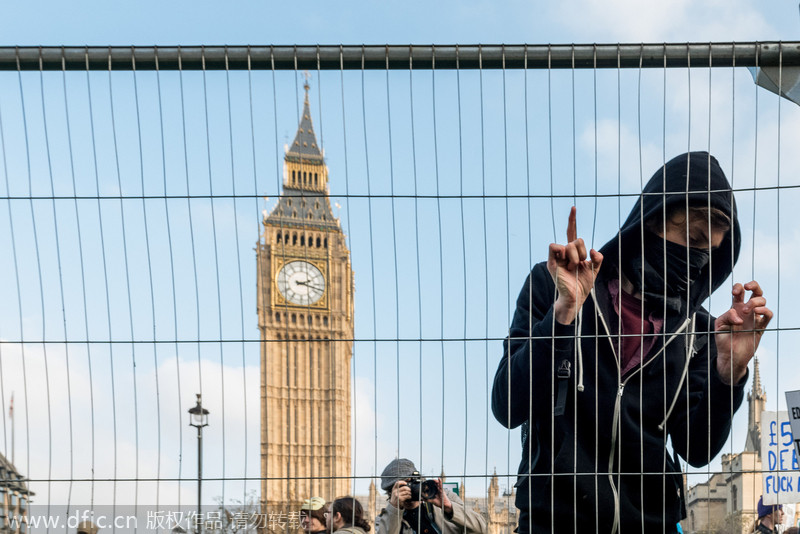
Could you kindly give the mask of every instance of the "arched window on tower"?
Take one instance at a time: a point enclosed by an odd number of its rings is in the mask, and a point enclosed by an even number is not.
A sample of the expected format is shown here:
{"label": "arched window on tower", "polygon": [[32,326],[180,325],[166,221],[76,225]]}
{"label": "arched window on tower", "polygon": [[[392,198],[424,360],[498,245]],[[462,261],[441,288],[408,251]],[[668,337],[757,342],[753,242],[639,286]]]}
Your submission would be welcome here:
{"label": "arched window on tower", "polygon": [[281,321],[280,311],[275,313],[275,318],[276,322],[280,323]]}
{"label": "arched window on tower", "polygon": [[292,184],[296,184],[296,171],[294,170],[292,170]]}
{"label": "arched window on tower", "polygon": [[295,245],[297,245],[297,239],[298,237],[296,233],[294,233],[293,236],[292,244]]}
{"label": "arched window on tower", "polygon": [[292,324],[296,324],[297,320],[296,314],[293,313],[291,316],[291,320]]}
{"label": "arched window on tower", "polygon": [[276,241],[279,245],[282,241],[282,234],[280,233],[278,233],[276,237]]}
{"label": "arched window on tower", "polygon": [[324,248],[328,248],[328,242],[327,238],[324,238]]}
{"label": "arched window on tower", "polygon": [[317,237],[316,240],[316,246],[318,249],[321,245],[321,241],[319,237]]}
{"label": "arched window on tower", "polygon": [[318,173],[314,173],[314,186],[318,186]]}
{"label": "arched window on tower", "polygon": [[305,236],[301,235],[300,238],[300,244],[301,246],[305,246]]}

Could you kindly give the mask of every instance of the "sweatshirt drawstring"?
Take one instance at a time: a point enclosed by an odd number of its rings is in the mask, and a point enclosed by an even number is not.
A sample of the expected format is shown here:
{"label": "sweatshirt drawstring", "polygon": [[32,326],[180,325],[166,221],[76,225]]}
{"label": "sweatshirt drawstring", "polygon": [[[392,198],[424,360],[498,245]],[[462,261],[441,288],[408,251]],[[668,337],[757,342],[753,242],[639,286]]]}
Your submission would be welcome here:
{"label": "sweatshirt drawstring", "polygon": [[[687,355],[681,377],[669,408],[666,413],[662,422],[658,425],[658,429],[662,431],[676,404],[683,384],[686,378],[692,354],[694,351],[694,346],[696,335],[696,314],[693,314],[691,318],[687,318],[665,343],[662,351],[691,323],[691,331],[689,339],[689,345],[690,353]],[[582,333],[582,308],[580,308],[576,321],[578,339],[577,346],[577,371],[578,375],[577,392],[584,392],[583,375],[583,359],[582,344],[580,341]],[[608,326],[602,313],[598,305],[594,288],[592,288],[590,295],[592,298],[596,312],[607,333],[609,332]],[[612,352],[616,352],[609,335],[609,343],[611,344]]]}
{"label": "sweatshirt drawstring", "polygon": [[[578,392],[584,392],[583,374],[583,356],[581,339],[582,333],[582,317],[583,307],[580,306],[576,321],[577,333],[577,362],[578,382],[576,387]],[[599,307],[594,286],[593,284],[590,290],[590,296],[592,300],[596,314],[600,319],[607,333],[610,332],[602,312]],[[616,356],[616,352],[614,346],[609,337],[608,339],[611,346],[612,353]]]}
{"label": "sweatshirt drawstring", "polygon": [[582,307],[580,307],[578,313],[576,321],[577,341],[577,373],[578,377],[577,388],[576,386],[578,392],[584,392],[583,375],[584,375],[583,368],[583,358],[581,338],[582,330]]}
{"label": "sweatshirt drawstring", "polygon": [[[578,335],[577,348],[577,369],[578,375],[577,392],[583,392],[584,390],[583,376],[584,376],[583,356],[581,339],[582,333],[582,320],[583,308],[580,307],[576,321],[576,326]],[[609,330],[603,314],[598,305],[594,287],[592,287],[590,291],[590,296],[592,300],[596,313],[608,334]],[[613,343],[611,343],[610,337],[607,337],[611,346],[612,353],[616,356],[616,352]]]}
{"label": "sweatshirt drawstring", "polygon": [[614,345],[610,337],[610,330],[603,314],[599,306],[594,287],[591,288],[590,295],[594,305],[595,311],[599,318],[602,324],[607,335],[606,337],[610,345],[612,353],[616,359],[617,357],[616,350]]}
{"label": "sweatshirt drawstring", "polygon": [[[676,404],[684,381],[685,381],[690,363],[691,357],[693,356],[695,339],[696,335],[695,330],[695,320],[696,314],[693,314],[691,318],[686,320],[675,334],[680,333],[686,327],[688,323],[691,323],[691,333],[689,339],[689,350],[687,353],[682,374],[671,403],[662,422],[658,425],[658,429],[662,431]],[[675,338],[674,334],[667,342],[667,344]]]}

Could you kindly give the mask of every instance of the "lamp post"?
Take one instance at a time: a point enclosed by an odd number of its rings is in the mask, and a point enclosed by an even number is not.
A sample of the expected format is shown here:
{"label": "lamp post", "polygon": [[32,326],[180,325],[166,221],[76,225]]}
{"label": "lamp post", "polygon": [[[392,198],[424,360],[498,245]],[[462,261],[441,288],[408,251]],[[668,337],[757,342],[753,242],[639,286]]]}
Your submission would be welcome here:
{"label": "lamp post", "polygon": [[[202,407],[201,394],[197,393],[197,398],[196,405],[187,411],[190,415],[189,425],[197,428],[198,450],[198,487],[197,496],[198,500],[197,505],[197,521],[201,516],[201,496],[202,474],[202,431],[203,427],[208,426],[208,417],[209,411]],[[197,529],[198,534],[202,530],[199,525]]]}

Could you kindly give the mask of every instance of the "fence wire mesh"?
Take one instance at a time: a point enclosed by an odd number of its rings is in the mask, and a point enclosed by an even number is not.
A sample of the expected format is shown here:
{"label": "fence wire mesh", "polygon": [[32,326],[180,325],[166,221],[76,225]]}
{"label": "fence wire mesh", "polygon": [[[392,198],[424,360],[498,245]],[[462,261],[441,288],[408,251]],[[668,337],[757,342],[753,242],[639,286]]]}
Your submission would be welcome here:
{"label": "fence wire mesh", "polygon": [[[800,115],[795,104],[752,83],[759,67],[790,96],[800,55],[798,43],[715,44],[385,47],[0,48],[0,247],[0,408],[3,413],[4,522],[10,530],[74,531],[84,519],[113,531],[195,529],[191,514],[205,514],[200,530],[299,531],[301,502],[310,497],[358,496],[371,522],[386,504],[380,473],[395,458],[410,458],[424,477],[441,477],[483,521],[488,534],[508,533],[527,519],[526,531],[621,530],[672,532],[677,524],[666,488],[678,479],[687,513],[684,532],[751,530],[767,476],[789,495],[798,468],[795,453],[761,450],[761,439],[781,434],[760,426],[762,410],[785,411],[784,392],[800,389],[792,347],[797,345],[798,230],[791,213],[799,201],[800,152],[796,149]],[[619,370],[614,390],[628,377],[600,347],[623,331],[602,332],[584,309],[583,330],[526,333],[511,330],[520,289],[551,243],[566,244],[569,208],[577,207],[577,236],[597,250],[616,236],[651,176],[676,155],[703,150],[717,158],[735,196],[741,249],[736,266],[711,283],[720,288],[701,303],[716,317],[730,309],[733,284],[758,280],[775,317],[766,329],[744,386],[711,392],[710,382],[674,381],[671,359],[652,367],[664,391],[640,388],[631,404],[606,410],[603,369]],[[495,377],[507,337],[534,345],[544,340],[553,352],[530,349],[529,366],[546,361],[546,381],[532,371],[524,395],[508,384],[508,406],[522,404],[529,424],[506,430],[491,412]],[[678,335],[686,353],[709,353],[718,336],[713,320]],[[565,416],[558,415],[558,346],[569,337],[571,370]],[[655,432],[661,420],[691,408],[702,394],[709,421]],[[522,433],[542,442],[535,470],[518,478]],[[627,499],[619,480],[627,476],[637,478],[636,517],[619,517]],[[530,277],[529,299],[555,307],[556,295]],[[619,465],[633,449],[641,467],[657,456],[660,468],[629,473]],[[675,328],[664,307],[666,329],[632,336],[659,346]],[[624,428],[621,417],[638,421],[639,436],[619,435],[628,445],[601,443]],[[198,393],[209,414],[201,433],[188,425]],[[582,417],[578,377],[594,396],[592,422]],[[689,464],[678,438],[708,445]],[[654,504],[637,501],[652,477],[660,480]],[[586,433],[595,436],[591,470],[581,461]],[[548,480],[528,498],[517,492],[532,476]],[[664,396],[656,413],[641,409],[650,393]],[[716,407],[736,408],[743,393],[744,401],[727,426]],[[582,476],[595,484],[582,503]],[[257,527],[233,519],[261,514]],[[714,354],[698,375],[711,379]],[[514,502],[535,512],[519,519]],[[650,361],[645,348],[633,374]],[[628,243],[612,250],[622,260]],[[28,525],[13,521],[25,509]],[[614,525],[604,523],[609,502]],[[536,500],[550,512],[537,515]]]}

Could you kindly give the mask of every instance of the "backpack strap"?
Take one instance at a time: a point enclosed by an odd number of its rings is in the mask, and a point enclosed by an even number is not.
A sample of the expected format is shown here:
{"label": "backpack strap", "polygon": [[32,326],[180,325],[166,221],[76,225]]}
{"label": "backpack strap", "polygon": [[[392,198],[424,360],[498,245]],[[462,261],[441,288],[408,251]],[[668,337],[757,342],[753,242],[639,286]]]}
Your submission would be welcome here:
{"label": "backpack strap", "polygon": [[565,410],[568,386],[568,382],[571,375],[571,364],[569,360],[563,359],[557,371],[555,388],[556,386],[556,400],[553,411],[553,416],[560,416],[564,414]]}

